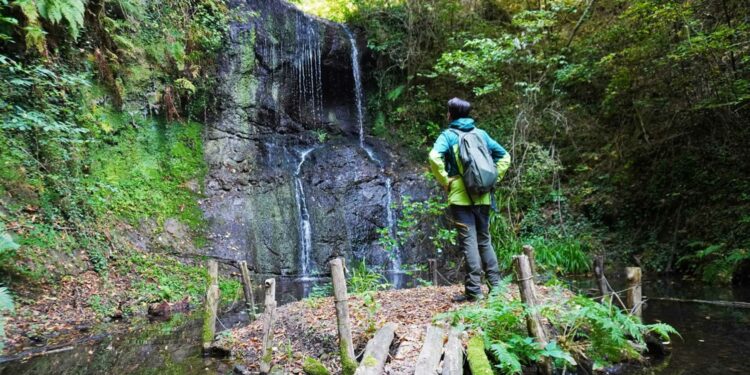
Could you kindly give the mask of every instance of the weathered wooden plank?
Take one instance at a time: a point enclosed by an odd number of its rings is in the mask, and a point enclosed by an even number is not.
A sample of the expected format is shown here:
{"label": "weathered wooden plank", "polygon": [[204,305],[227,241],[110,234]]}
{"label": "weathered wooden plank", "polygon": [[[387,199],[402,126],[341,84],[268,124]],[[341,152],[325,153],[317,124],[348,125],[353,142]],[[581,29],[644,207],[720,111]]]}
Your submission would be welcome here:
{"label": "weathered wooden plank", "polygon": [[264,312],[262,350],[262,355],[260,359],[260,372],[263,374],[267,374],[271,369],[271,365],[273,358],[273,328],[276,318],[276,305],[277,305],[275,297],[276,293],[275,283],[275,279],[271,278],[265,280],[264,284],[265,288]]}
{"label": "weathered wooden plank", "polygon": [[456,328],[452,328],[448,336],[448,340],[445,346],[442,371],[442,375],[462,375],[464,366],[464,354],[463,345],[461,339],[462,331]]}
{"label": "weathered wooden plank", "polygon": [[378,375],[382,374],[389,352],[391,344],[395,336],[395,331],[398,325],[395,323],[387,323],[377,331],[372,339],[367,344],[361,361],[355,373],[357,375]]}
{"label": "weathered wooden plank", "polygon": [[437,373],[445,339],[445,331],[441,328],[436,326],[430,325],[427,330],[421,352],[420,353],[415,368],[415,375],[432,375]]}

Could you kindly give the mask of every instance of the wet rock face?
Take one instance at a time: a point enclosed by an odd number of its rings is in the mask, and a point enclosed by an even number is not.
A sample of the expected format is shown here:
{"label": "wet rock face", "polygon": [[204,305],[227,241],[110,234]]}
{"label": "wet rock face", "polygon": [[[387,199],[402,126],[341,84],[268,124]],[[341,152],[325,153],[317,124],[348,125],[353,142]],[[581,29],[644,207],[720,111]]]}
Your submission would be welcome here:
{"label": "wet rock face", "polygon": [[[326,262],[330,256],[341,254],[353,259],[367,258],[368,263],[388,266],[389,262],[378,244],[377,228],[386,227],[386,180],[398,166],[392,160],[397,159],[384,150],[374,148],[379,159],[392,161],[383,164],[373,161],[359,145],[350,42],[340,25],[304,15],[288,3],[277,0],[250,0],[232,5],[244,12],[243,21],[231,25],[229,41],[221,60],[220,87],[217,93],[218,114],[205,132],[205,154],[209,168],[203,205],[210,227],[208,254],[225,259],[247,260],[257,272],[277,274],[300,274],[305,255],[302,250],[305,235],[301,225],[299,181],[306,199],[310,230],[309,273],[327,270]],[[414,173],[392,174],[394,202],[404,193],[419,196],[425,192]],[[311,149],[304,162],[300,165],[303,151]]]}

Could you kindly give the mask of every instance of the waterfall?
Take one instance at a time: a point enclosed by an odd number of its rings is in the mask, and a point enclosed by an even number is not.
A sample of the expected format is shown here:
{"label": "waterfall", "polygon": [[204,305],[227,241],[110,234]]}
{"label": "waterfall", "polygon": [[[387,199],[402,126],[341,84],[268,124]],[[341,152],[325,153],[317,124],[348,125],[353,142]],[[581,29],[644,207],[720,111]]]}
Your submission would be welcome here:
{"label": "waterfall", "polygon": [[298,13],[296,25],[297,49],[294,66],[297,74],[298,112],[300,117],[305,113],[311,113],[313,122],[321,123],[323,116],[322,64],[321,61],[321,43],[316,26],[315,22],[304,15]]}
{"label": "waterfall", "polygon": [[312,231],[303,183],[300,177],[301,169],[307,157],[316,148],[310,148],[300,152],[300,160],[294,173],[295,195],[299,218],[299,232],[301,255],[301,272],[303,276],[308,276],[311,270],[311,261],[310,256],[312,249]]}
{"label": "waterfall", "polygon": [[[363,106],[364,92],[361,80],[361,71],[359,63],[359,53],[355,38],[349,29],[346,25],[341,25],[349,40],[351,48],[351,57],[354,82],[355,96],[355,101],[357,112],[357,121],[359,128],[359,138],[360,146],[367,154],[369,158],[383,169],[383,163],[365,143],[364,122],[364,113]],[[386,220],[388,231],[391,237],[395,239],[395,217],[392,206],[392,181],[390,177],[386,177]],[[391,271],[397,274],[401,268],[401,262],[400,249],[395,247],[391,256]]]}
{"label": "waterfall", "polygon": [[367,151],[371,158],[373,158],[371,151],[366,149],[365,146],[363,104],[363,90],[361,80],[361,73],[359,63],[359,52],[353,35],[347,26],[343,24],[343,28],[350,42],[351,50],[351,56],[353,76],[355,85],[355,101],[357,112],[357,118],[359,129],[359,136],[360,146]]}

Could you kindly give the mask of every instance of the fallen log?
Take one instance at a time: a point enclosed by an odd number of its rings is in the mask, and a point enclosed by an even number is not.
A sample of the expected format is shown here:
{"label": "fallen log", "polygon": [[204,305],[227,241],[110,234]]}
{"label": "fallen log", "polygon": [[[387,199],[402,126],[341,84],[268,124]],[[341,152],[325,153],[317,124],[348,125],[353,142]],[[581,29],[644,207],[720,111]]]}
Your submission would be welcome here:
{"label": "fallen log", "polygon": [[334,300],[337,318],[337,325],[339,336],[339,344],[342,368],[343,375],[352,375],[356,370],[357,364],[355,358],[349,316],[347,287],[344,272],[344,266],[342,258],[335,258],[330,261],[330,265],[334,292]]}
{"label": "fallen log", "polygon": [[720,306],[742,308],[750,308],[750,303],[746,302],[734,301],[710,300],[692,299],[686,299],[667,297],[647,297],[647,299],[651,300],[668,301],[672,302],[691,303],[708,304]]}
{"label": "fallen log", "polygon": [[464,354],[463,345],[461,339],[462,332],[456,328],[452,328],[449,334],[448,339],[445,347],[444,354],[442,371],[441,375],[462,375],[464,366]]}
{"label": "fallen log", "polygon": [[361,361],[354,375],[382,375],[386,360],[388,356],[391,344],[395,336],[395,331],[397,327],[397,323],[386,323],[382,328],[377,331],[372,339],[367,344]]}
{"label": "fallen log", "polygon": [[417,375],[430,375],[437,374],[439,364],[442,353],[445,335],[445,331],[441,328],[433,325],[430,325],[427,329],[422,349],[418,357],[414,374]]}
{"label": "fallen log", "polygon": [[272,370],[271,365],[273,357],[273,328],[276,318],[275,279],[271,278],[265,280],[264,284],[265,288],[265,304],[262,345],[262,355],[260,359],[260,370],[261,374],[267,374]]}
{"label": "fallen log", "polygon": [[493,375],[492,367],[487,356],[485,351],[484,340],[480,335],[478,335],[471,338],[467,345],[467,359],[469,366],[472,375]]}

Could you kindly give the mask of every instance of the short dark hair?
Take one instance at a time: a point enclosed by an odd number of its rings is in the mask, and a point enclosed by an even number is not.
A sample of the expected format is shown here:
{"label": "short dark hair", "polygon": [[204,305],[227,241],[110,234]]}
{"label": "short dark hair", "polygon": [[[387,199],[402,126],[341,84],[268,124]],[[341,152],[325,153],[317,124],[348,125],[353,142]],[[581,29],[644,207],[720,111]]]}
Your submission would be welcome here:
{"label": "short dark hair", "polygon": [[448,101],[448,109],[451,119],[454,120],[466,117],[468,117],[471,110],[471,105],[468,101],[455,97]]}

